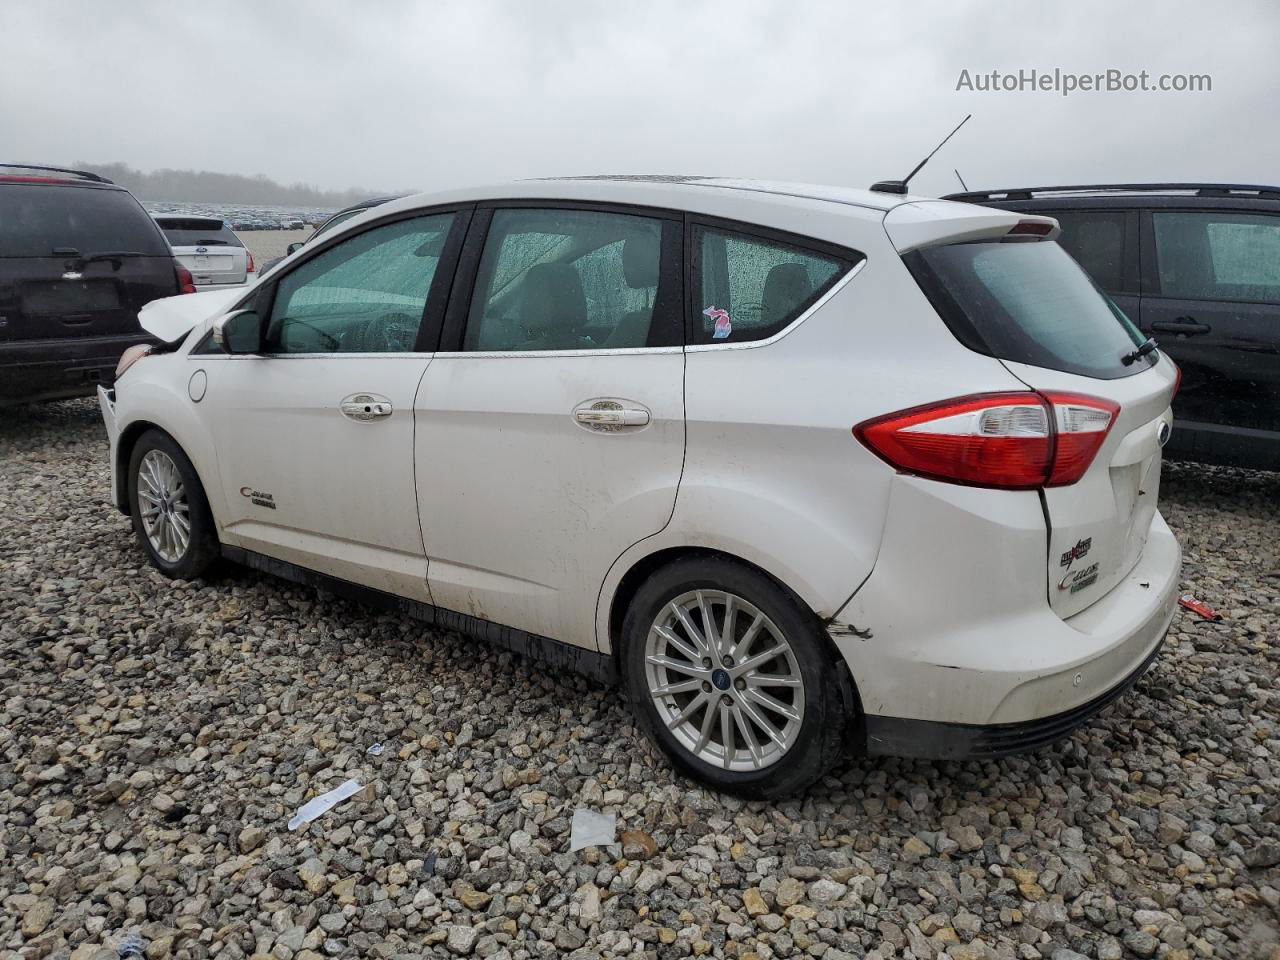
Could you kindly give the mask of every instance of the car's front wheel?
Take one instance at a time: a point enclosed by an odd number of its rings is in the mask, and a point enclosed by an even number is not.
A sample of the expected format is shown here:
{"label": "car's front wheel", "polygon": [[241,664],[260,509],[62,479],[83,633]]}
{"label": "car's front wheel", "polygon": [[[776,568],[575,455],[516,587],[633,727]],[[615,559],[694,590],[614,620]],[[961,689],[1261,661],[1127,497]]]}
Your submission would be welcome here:
{"label": "car's front wheel", "polygon": [[172,579],[193,579],[202,575],[219,556],[219,545],[209,506],[201,484],[189,459],[173,439],[161,431],[149,430],[136,442],[130,458],[128,480],[132,522],[135,533],[155,566]]}
{"label": "car's front wheel", "polygon": [[624,618],[622,664],[628,695],[646,732],[679,770],[720,790],[752,797],[782,797],[798,792],[824,774],[841,755],[856,703],[846,669],[835,661],[814,614],[760,570],[726,558],[708,556],[683,558],[656,572],[638,591]]}

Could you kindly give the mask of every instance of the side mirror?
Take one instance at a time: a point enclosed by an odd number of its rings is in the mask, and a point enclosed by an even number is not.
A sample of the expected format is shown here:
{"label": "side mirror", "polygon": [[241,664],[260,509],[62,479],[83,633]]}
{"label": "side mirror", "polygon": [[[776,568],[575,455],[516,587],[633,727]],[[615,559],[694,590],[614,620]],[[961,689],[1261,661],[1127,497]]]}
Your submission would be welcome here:
{"label": "side mirror", "polygon": [[262,352],[263,324],[259,315],[253,310],[240,310],[218,318],[213,324],[212,333],[212,341],[229,354],[256,354]]}
{"label": "side mirror", "polygon": [[296,241],[289,244],[286,249],[286,255],[291,255],[301,249],[305,244],[301,241]]}

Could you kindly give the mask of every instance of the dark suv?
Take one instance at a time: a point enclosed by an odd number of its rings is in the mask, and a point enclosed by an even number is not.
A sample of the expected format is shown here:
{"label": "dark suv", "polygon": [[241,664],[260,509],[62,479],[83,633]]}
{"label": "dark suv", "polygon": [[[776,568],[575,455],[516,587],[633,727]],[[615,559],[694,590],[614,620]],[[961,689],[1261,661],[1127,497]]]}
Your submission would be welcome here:
{"label": "dark suv", "polygon": [[140,308],[152,300],[194,290],[189,272],[177,264],[163,233],[128,190],[92,173],[48,167],[0,164],[0,406],[91,394],[98,383],[111,383],[120,354],[132,344],[156,342],[141,330],[137,317]]}
{"label": "dark suv", "polygon": [[1280,187],[1220,184],[1170,183],[1023,188],[954,194],[945,198],[1056,217],[1063,228],[1059,241],[1110,296],[1181,367],[1183,379],[1174,403],[1175,428],[1166,450],[1173,457],[1280,470]]}

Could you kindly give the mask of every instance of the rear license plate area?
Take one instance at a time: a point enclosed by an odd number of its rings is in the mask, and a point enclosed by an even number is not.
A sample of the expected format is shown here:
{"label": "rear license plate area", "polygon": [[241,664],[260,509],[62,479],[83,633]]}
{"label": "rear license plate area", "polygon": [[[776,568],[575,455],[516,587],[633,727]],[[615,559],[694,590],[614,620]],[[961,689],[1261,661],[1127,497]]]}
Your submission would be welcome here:
{"label": "rear license plate area", "polygon": [[64,281],[49,284],[29,285],[23,289],[23,311],[29,314],[42,315],[62,315],[104,310],[119,309],[120,301],[118,284],[112,279],[98,280]]}

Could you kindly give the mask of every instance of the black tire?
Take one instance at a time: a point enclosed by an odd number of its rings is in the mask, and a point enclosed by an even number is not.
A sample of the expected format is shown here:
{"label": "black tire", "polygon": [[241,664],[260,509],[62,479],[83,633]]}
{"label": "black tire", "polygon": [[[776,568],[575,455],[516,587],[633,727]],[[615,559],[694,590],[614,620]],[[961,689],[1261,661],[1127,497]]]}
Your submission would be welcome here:
{"label": "black tire", "polygon": [[[795,795],[814,783],[846,754],[847,736],[855,720],[857,699],[846,666],[838,660],[816,616],[798,598],[761,571],[742,562],[715,555],[684,557],[655,572],[638,590],[624,616],[620,662],[624,687],[641,728],[679,771],[719,791],[750,798],[772,799]],[[804,704],[795,741],[773,762],[758,770],[729,771],[696,755],[667,729],[649,692],[644,649],[651,626],[667,605],[680,596],[694,590],[727,591],[751,603],[781,630],[795,657],[803,684]]]}
{"label": "black tire", "polygon": [[[220,556],[220,547],[211,513],[203,487],[191,462],[176,442],[164,432],[152,428],[142,435],[133,448],[128,465],[128,497],[134,532],[153,565],[172,579],[190,580],[202,576]],[[144,457],[152,450],[158,450],[170,459],[180,475],[187,501],[190,535],[185,550],[175,559],[165,559],[157,550],[146,531],[139,503],[139,473]]]}

